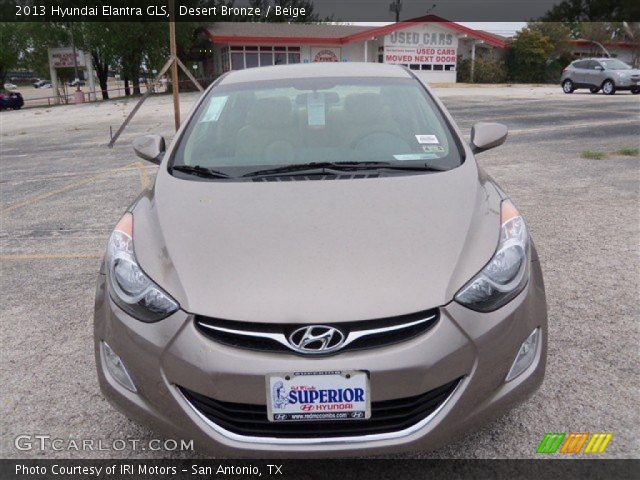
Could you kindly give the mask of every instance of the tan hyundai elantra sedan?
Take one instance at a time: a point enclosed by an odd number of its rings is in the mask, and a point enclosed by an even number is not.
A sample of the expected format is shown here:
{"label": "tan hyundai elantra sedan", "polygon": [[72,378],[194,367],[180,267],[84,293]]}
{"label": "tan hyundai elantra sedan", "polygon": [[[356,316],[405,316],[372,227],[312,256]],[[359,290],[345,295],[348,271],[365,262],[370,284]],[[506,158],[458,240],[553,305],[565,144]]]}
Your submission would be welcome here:
{"label": "tan hyundai elantra sedan", "polygon": [[110,402],[127,415],[172,437],[193,439],[202,452],[218,456],[268,457],[365,455],[431,449],[500,413],[535,390],[544,378],[548,318],[540,263],[523,217],[501,189],[477,165],[473,154],[502,144],[508,134],[504,125],[476,123],[468,144],[441,102],[410,70],[393,65],[348,63],[265,67],[224,74],[204,93],[167,149],[161,136],[147,135],[133,142],[138,155],[160,166],[153,188],[144,192],[121,218],[110,237],[98,280],[95,313],[95,351],[100,387]]}

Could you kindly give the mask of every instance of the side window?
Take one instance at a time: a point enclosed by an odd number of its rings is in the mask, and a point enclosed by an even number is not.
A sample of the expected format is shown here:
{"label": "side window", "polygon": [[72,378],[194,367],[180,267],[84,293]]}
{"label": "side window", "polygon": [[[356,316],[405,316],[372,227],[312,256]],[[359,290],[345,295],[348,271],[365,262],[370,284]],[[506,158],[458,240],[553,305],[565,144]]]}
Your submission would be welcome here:
{"label": "side window", "polygon": [[583,69],[587,68],[588,61],[578,61],[573,64],[575,68]]}

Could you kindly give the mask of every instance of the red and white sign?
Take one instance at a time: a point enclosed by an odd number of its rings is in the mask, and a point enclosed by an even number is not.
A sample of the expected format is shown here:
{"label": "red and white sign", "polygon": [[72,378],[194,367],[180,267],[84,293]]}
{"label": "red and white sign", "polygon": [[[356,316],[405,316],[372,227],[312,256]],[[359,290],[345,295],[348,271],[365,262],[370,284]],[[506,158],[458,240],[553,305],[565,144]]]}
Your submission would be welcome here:
{"label": "red and white sign", "polygon": [[429,64],[434,65],[457,64],[457,56],[458,38],[455,32],[436,24],[425,23],[397,31],[384,37],[384,62],[394,64]]}
{"label": "red and white sign", "polygon": [[384,53],[384,62],[395,64],[456,64],[457,58],[457,50],[454,48],[438,48],[419,46],[413,47],[385,46]]}
{"label": "red and white sign", "polygon": [[[50,65],[54,68],[74,68],[73,49],[69,47],[65,47],[63,48],[49,48],[49,59]],[[76,50],[77,67],[86,67],[86,60],[84,52]]]}
{"label": "red and white sign", "polygon": [[322,48],[313,48],[311,52],[311,62],[340,62],[340,48],[324,47]]}

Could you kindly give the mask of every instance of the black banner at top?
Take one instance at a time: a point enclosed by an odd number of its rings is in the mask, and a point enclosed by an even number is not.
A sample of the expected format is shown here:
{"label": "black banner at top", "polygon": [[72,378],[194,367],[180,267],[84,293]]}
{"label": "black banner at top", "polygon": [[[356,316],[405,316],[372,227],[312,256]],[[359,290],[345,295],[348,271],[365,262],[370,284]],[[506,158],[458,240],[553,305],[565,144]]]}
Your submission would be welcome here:
{"label": "black banner at top", "polygon": [[[340,0],[175,0],[175,20],[180,22],[248,21],[315,22],[326,21],[349,22],[379,22],[408,21],[429,16],[430,20],[505,22],[541,20],[546,21],[581,22],[587,21],[600,22],[604,21],[629,22],[640,21],[640,2],[636,0]],[[46,21],[53,22],[104,21],[127,22],[168,21],[170,13],[170,0],[0,0],[0,22],[23,22]]]}

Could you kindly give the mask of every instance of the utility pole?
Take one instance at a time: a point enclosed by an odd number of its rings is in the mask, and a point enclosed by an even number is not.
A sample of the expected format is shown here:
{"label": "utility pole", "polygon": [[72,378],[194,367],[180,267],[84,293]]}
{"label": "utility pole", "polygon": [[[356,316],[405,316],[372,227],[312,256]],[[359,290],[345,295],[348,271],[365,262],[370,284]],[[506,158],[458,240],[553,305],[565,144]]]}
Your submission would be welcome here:
{"label": "utility pole", "polygon": [[[170,56],[164,65],[157,74],[152,83],[157,84],[170,69],[171,71],[173,96],[174,112],[175,129],[178,130],[180,126],[179,83],[178,82],[178,66],[201,93],[204,89],[195,77],[177,56],[176,40],[175,35],[175,0],[168,0],[168,3],[170,15],[169,19],[170,47]],[[116,132],[111,138],[108,147],[112,148],[119,137],[145,101],[155,89],[148,88],[125,119]]]}
{"label": "utility pole", "polygon": [[[180,124],[179,88],[178,73],[178,62],[174,60],[171,66],[172,90],[174,109],[174,121],[176,132],[179,128]],[[169,0],[169,4],[170,20],[169,24],[170,42],[170,54],[173,59],[177,59],[177,54],[175,30],[175,0]]]}
{"label": "utility pole", "polygon": [[68,24],[70,31],[70,35],[72,47],[74,67],[74,72],[76,84],[76,91],[80,91],[80,86],[78,69],[77,58],[76,48],[74,39],[72,23]]}
{"label": "utility pole", "polygon": [[390,4],[389,9],[391,12],[395,12],[395,22],[398,23],[400,18],[400,12],[402,8],[401,0],[394,0],[394,2]]}

